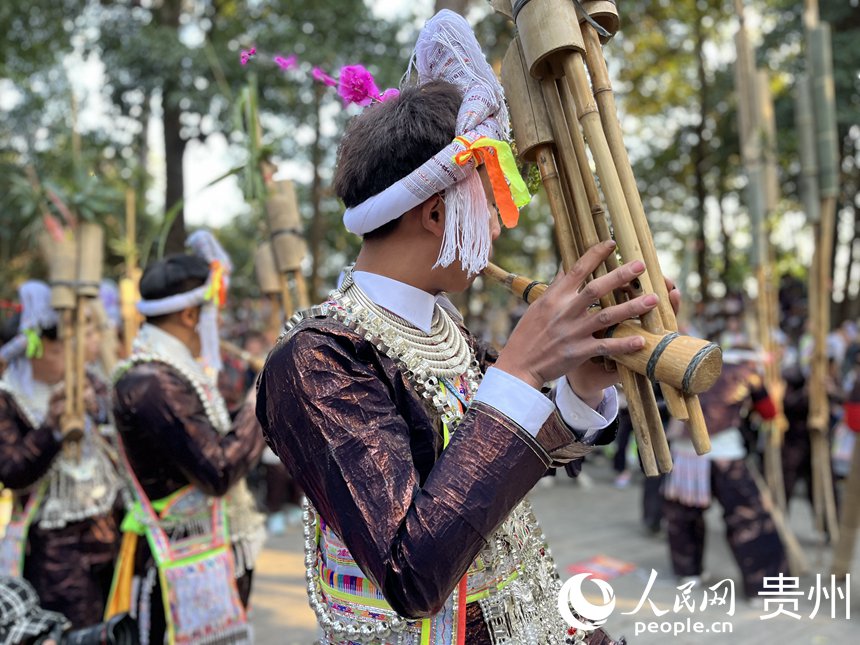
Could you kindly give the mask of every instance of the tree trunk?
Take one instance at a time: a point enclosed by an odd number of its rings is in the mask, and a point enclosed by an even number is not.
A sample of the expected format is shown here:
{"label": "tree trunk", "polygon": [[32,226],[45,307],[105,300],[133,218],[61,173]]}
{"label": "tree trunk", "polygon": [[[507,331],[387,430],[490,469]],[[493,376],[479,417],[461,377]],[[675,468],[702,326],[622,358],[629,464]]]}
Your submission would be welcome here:
{"label": "tree trunk", "polygon": [[[181,202],[184,198],[184,184],[183,161],[187,141],[182,138],[180,133],[181,129],[180,117],[182,112],[179,106],[179,91],[172,77],[168,75],[161,88],[162,100],[164,140],[166,171],[166,180],[164,210],[165,216],[179,203],[178,210],[168,232],[165,248],[167,254],[184,252],[186,235],[184,219],[184,208]],[[177,32],[180,28],[181,2],[174,0],[164,2],[156,14],[159,24]]]}
{"label": "tree trunk", "polygon": [[707,189],[705,185],[705,163],[707,155],[707,145],[704,139],[704,133],[706,125],[708,92],[704,55],[704,35],[702,27],[702,12],[697,12],[697,20],[695,28],[695,44],[697,60],[697,71],[699,86],[699,103],[700,117],[695,129],[696,135],[696,142],[693,152],[695,191],[697,200],[698,224],[696,247],[697,256],[696,261],[696,269],[700,279],[700,289],[702,301],[706,303],[709,299],[708,257],[705,233],[705,219],[706,215],[705,204],[707,193]]}
{"label": "tree trunk", "polygon": [[311,159],[313,174],[311,193],[312,218],[309,229],[308,244],[312,260],[310,283],[311,292],[310,296],[311,302],[318,302],[321,292],[321,273],[324,232],[324,226],[321,199],[321,182],[320,169],[322,162],[323,154],[321,134],[322,85],[315,84],[314,100],[315,128],[315,137],[311,149]]}
{"label": "tree trunk", "polygon": [[[184,185],[183,162],[184,153],[187,142],[180,136],[180,122],[181,110],[177,104],[171,104],[169,93],[172,88],[172,83],[165,83],[163,90],[163,120],[166,174],[165,205],[165,216],[184,199]],[[165,250],[167,254],[182,253],[185,247],[186,234],[184,219],[184,207],[180,204],[168,232]]]}

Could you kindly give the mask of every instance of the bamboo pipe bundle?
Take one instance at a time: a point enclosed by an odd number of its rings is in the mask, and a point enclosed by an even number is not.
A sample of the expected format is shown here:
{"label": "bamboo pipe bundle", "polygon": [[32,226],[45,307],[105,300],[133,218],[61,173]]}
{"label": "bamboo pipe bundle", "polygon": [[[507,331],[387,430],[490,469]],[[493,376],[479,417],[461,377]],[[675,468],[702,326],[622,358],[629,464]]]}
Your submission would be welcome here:
{"label": "bamboo pipe bundle", "polygon": [[764,425],[767,439],[764,452],[765,476],[776,505],[783,510],[787,505],[782,464],[782,440],[784,432],[788,429],[788,422],[783,412],[783,393],[785,388],[782,379],[778,357],[779,351],[774,333],[779,328],[777,294],[774,273],[775,260],[773,246],[770,242],[767,218],[775,212],[780,198],[776,156],[776,125],[769,76],[765,70],[759,69],[754,78],[757,100],[757,135],[762,140],[760,145],[762,193],[765,209],[758,223],[758,267],[757,276],[759,291],[757,302],[759,326],[759,341],[769,359],[765,365],[765,382],[769,393],[777,409],[777,417]]}
{"label": "bamboo pipe bundle", "polygon": [[[301,270],[301,263],[307,253],[307,246],[302,234],[298,203],[293,181],[276,181],[269,180],[267,184],[268,196],[266,202],[266,207],[271,243],[277,269],[280,275],[280,289],[285,320],[289,318],[294,310],[294,302],[297,302],[299,308],[306,308],[310,305],[304,277]],[[291,292],[291,279],[295,286],[295,300]]]}
{"label": "bamboo pipe bundle", "polygon": [[[561,129],[563,121],[556,120],[554,128],[549,117],[540,86],[525,70],[519,40],[515,39],[510,46],[502,66],[502,81],[505,86],[508,99],[512,106],[512,120],[519,147],[526,159],[531,159],[537,163],[552,212],[563,265],[566,271],[573,266],[579,254],[569,215],[569,201],[566,196],[552,144],[553,138],[553,129]],[[646,405],[652,406],[650,398],[645,398],[641,386],[632,373],[622,366],[619,372],[628,401],[628,405],[644,471],[647,476],[657,476],[661,470],[671,470],[671,464],[664,461],[659,468],[651,438],[650,426],[655,416],[645,410]],[[602,300],[602,306],[611,306],[615,301],[610,295]],[[575,160],[569,155],[567,171],[575,165]],[[556,103],[551,103],[556,110],[560,109]],[[581,196],[582,192],[574,191],[574,195]],[[656,410],[656,400],[652,407]],[[650,396],[654,393],[649,388]]]}
{"label": "bamboo pipe bundle", "polygon": [[[265,242],[258,247],[255,256],[255,271],[258,283],[263,294],[269,301],[270,311],[268,327],[274,338],[277,336],[282,325],[282,312],[293,311],[292,297],[289,290],[282,291],[283,276],[277,271],[276,264],[271,242]],[[281,303],[277,302],[282,298],[286,299]]]}
{"label": "bamboo pipe bundle", "polygon": [[814,336],[808,425],[812,431],[814,497],[820,526],[829,528],[832,540],[839,540],[827,435],[829,430],[829,404],[825,385],[828,375],[828,365],[826,351],[826,336],[830,328],[832,250],[834,241],[836,200],[839,194],[839,147],[835,103],[835,88],[832,65],[832,48],[829,24],[818,22],[817,3],[811,2],[807,4],[806,21],[807,52],[811,82],[813,112],[816,134],[816,154],[821,217],[814,224],[815,250],[809,293],[815,295],[810,300],[810,315]]}
{"label": "bamboo pipe bundle", "polygon": [[[586,46],[576,18],[575,7],[558,17],[550,0],[531,2],[520,10],[517,20],[524,54],[532,74],[539,78],[548,76],[568,85],[576,107],[576,118],[567,123],[571,129],[582,126],[589,143],[616,233],[620,251],[624,261],[645,260],[640,241],[637,237],[635,225],[601,120],[601,116],[591,93],[583,59]],[[689,414],[681,394],[668,388],[664,388],[667,405],[675,417],[687,420]],[[662,311],[652,311],[642,317],[645,328],[655,333],[662,333],[666,327],[661,319]],[[694,428],[694,443],[700,452],[706,451],[708,446],[706,429],[698,426],[697,418],[690,421]],[[649,272],[639,279],[643,293],[654,293],[655,289],[649,267]],[[542,30],[547,23],[553,24],[553,37],[547,40]],[[588,57],[602,59],[602,53],[598,50]],[[570,14],[575,18],[569,24],[565,20]],[[594,28],[587,24],[583,26],[585,32]]]}
{"label": "bamboo pipe bundle", "polygon": [[[610,141],[621,143],[620,131],[603,58],[597,29],[587,22],[580,31],[575,5],[567,3],[554,4],[549,0],[533,0],[527,4],[519,3],[512,4],[510,13],[516,20],[522,44],[522,51],[531,75],[541,80],[542,95],[549,110],[555,142],[567,185],[560,193],[571,195],[571,215],[576,221],[575,229],[585,244],[595,228],[604,240],[610,229],[602,216],[599,198],[584,155],[576,152],[583,137],[588,140],[623,260],[627,262],[642,259],[649,271],[639,281],[640,293],[657,293],[662,307],[642,318],[643,329],[658,336],[677,330],[677,326],[658,263],[648,259],[656,260],[656,253],[634,181],[622,182],[622,175],[632,177],[623,143],[616,159]],[[709,441],[698,400],[664,384],[664,393],[672,415],[683,420],[689,419],[695,446],[700,455],[709,450]],[[593,99],[583,59],[586,50],[595,93],[599,99]],[[589,212],[592,218],[592,226],[585,225],[582,212]],[[577,172],[584,177],[580,183],[573,176]],[[588,206],[581,206],[583,192]],[[514,116],[515,134],[520,138]],[[508,100],[512,101],[512,92],[507,90]],[[601,70],[607,78],[602,85]],[[583,179],[588,174],[591,184]]]}
{"label": "bamboo pipe bundle", "polygon": [[78,242],[70,233],[57,242],[48,238],[43,239],[44,251],[49,262],[49,278],[51,286],[51,306],[60,313],[60,333],[64,347],[64,389],[66,405],[66,411],[61,419],[61,433],[72,440],[79,439],[83,436],[83,418],[78,419],[73,408],[76,400],[74,379],[75,369],[75,325],[76,319],[75,310],[77,303],[76,285],[78,261]]}
{"label": "bamboo pipe bundle", "polygon": [[62,311],[61,324],[65,350],[65,368],[64,383],[66,398],[65,410],[61,419],[61,429],[65,442],[64,448],[70,458],[76,459],[80,457],[80,440],[83,436],[85,427],[86,349],[85,336],[89,301],[98,297],[103,258],[103,232],[100,226],[92,223],[82,223],[78,228],[76,237],[66,237],[49,250],[49,256],[52,290],[52,306]]}

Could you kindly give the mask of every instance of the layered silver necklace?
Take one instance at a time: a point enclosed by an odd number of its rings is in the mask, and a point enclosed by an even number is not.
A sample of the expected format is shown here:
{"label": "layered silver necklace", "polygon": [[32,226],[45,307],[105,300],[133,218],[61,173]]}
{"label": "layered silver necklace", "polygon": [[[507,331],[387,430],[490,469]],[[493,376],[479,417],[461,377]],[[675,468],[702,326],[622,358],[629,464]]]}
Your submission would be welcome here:
{"label": "layered silver necklace", "polygon": [[346,308],[361,312],[362,324],[372,333],[379,336],[406,364],[414,364],[437,378],[455,378],[464,374],[474,359],[472,349],[461,331],[448,312],[435,303],[430,333],[425,333],[403,318],[373,302],[361,288],[354,282],[352,270],[349,270],[336,294],[340,294],[339,301]]}

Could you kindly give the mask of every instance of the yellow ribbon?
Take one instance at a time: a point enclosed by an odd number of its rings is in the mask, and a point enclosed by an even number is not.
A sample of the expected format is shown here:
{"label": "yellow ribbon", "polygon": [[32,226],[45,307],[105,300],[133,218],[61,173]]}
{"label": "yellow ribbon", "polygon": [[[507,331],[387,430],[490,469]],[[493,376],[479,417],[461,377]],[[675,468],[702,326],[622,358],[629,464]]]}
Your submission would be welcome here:
{"label": "yellow ribbon", "polygon": [[484,162],[502,222],[506,227],[513,228],[518,224],[519,209],[530,201],[531,197],[517,167],[510,145],[506,142],[483,136],[471,142],[461,136],[454,139],[466,147],[454,156],[453,161],[462,167],[474,159],[476,164]]}

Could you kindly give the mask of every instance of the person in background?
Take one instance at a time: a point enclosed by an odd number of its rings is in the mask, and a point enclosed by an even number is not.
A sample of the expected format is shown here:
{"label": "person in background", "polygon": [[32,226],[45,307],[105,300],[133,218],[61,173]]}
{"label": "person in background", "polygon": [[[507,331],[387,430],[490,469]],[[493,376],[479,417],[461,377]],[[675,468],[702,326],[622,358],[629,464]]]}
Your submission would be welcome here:
{"label": "person in background", "polygon": [[[22,575],[32,584],[45,608],[65,615],[77,629],[101,622],[111,583],[113,568],[120,542],[117,513],[123,482],[97,427],[107,422],[108,391],[100,381],[90,378],[85,399],[87,410],[83,438],[73,446],[61,432],[61,418],[65,411],[64,391],[58,387],[65,379],[65,346],[57,336],[58,315],[51,307],[50,287],[40,281],[29,281],[20,286],[21,313],[7,323],[16,331],[0,351],[9,366],[0,381],[0,483],[14,491],[16,511],[0,543],[0,574]],[[23,571],[18,567],[23,556]]]}
{"label": "person in background", "polygon": [[699,457],[695,452],[685,424],[673,423],[672,452],[674,467],[664,482],[664,509],[671,563],[675,574],[683,582],[703,582],[706,531],[704,513],[714,498],[722,505],[728,543],[742,574],[743,590],[749,600],[756,598],[765,578],[788,573],[785,552],[771,516],[764,506],[761,495],[745,461],[746,451],[739,427],[746,409],[750,408],[766,420],[776,417],[776,408],[764,387],[757,371],[758,354],[749,349],[736,347],[723,352],[723,371],[711,389],[699,395],[704,415],[707,420],[712,447],[708,454]]}
{"label": "person in background", "polygon": [[[212,524],[221,529],[215,517],[218,498],[225,501],[235,581],[212,579],[211,594],[234,609],[237,597],[246,607],[249,601],[254,564],[265,538],[264,523],[244,482],[245,475],[256,464],[265,445],[254,411],[253,388],[234,421],[216,385],[220,356],[217,309],[226,296],[229,260],[212,235],[199,230],[188,240],[194,254],[170,256],[147,267],[140,282],[141,301],[137,306],[146,319],[137,337],[131,358],[117,369],[113,403],[115,423],[136,483],[138,505],[124,524],[123,554],[116,577],[125,583],[116,586],[110,605],[111,614],[128,611],[138,620],[141,644],[161,645],[174,610],[197,622],[207,621],[205,602],[184,596],[186,603],[182,608],[162,602],[162,574],[168,562],[156,562],[147,541],[137,539],[140,535],[165,533],[170,540],[209,531]],[[174,510],[175,517],[159,517],[158,528],[134,521],[144,507],[159,512],[177,499],[182,499],[186,516]],[[212,517],[201,524],[196,518],[201,512]],[[188,594],[205,592],[198,587],[187,590]],[[244,629],[237,623],[230,629]]]}

